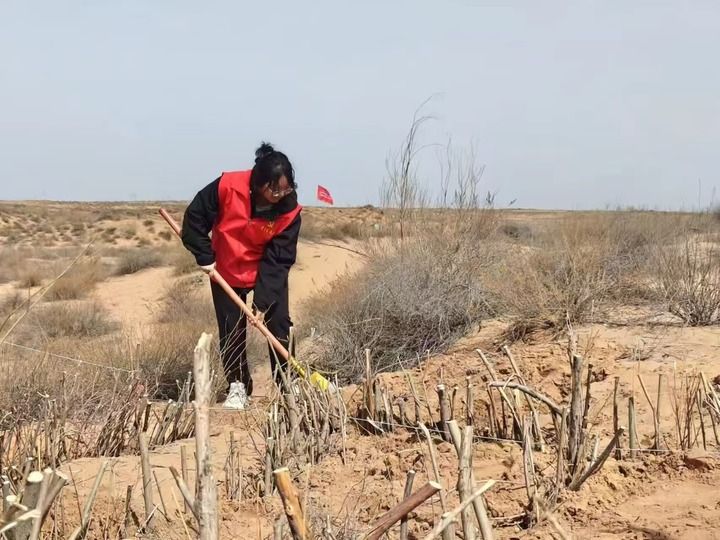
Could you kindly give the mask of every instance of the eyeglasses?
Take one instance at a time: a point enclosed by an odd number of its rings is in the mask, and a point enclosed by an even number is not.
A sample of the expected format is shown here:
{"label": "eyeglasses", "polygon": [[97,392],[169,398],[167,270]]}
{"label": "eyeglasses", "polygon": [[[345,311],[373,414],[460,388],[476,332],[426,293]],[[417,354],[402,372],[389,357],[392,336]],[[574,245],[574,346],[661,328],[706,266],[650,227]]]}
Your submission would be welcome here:
{"label": "eyeglasses", "polygon": [[274,190],[268,186],[267,188],[269,192],[273,197],[277,198],[281,198],[286,196],[295,191],[295,189],[293,188],[286,188],[288,189],[278,191]]}

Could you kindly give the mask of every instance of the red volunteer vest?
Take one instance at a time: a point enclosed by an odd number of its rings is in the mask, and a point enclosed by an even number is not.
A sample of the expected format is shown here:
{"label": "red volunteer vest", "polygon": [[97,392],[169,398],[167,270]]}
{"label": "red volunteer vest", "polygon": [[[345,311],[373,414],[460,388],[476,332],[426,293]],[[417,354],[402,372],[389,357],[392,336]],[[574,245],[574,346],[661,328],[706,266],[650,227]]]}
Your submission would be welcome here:
{"label": "red volunteer vest", "polygon": [[259,264],[266,246],[270,240],[287,228],[301,211],[300,205],[290,212],[281,215],[274,221],[251,217],[250,183],[251,171],[223,172],[219,185],[219,213],[212,232],[212,244],[215,254],[217,271],[232,287],[251,288],[255,286]]}

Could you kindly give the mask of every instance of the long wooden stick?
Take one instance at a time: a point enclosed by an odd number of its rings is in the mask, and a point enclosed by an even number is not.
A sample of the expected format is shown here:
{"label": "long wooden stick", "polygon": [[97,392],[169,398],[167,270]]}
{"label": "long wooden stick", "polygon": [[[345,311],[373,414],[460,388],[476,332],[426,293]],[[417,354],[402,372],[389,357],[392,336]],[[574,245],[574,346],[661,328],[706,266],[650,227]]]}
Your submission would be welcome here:
{"label": "long wooden stick", "polygon": [[442,486],[435,482],[430,481],[409,497],[405,498],[402,502],[381,516],[363,538],[366,540],[376,540],[383,536],[395,523],[407,515],[418,506],[430,498],[436,493],[442,490]]}
{"label": "long wooden stick", "polygon": [[292,482],[288,468],[284,467],[273,471],[277,488],[282,500],[285,512],[294,540],[309,540],[313,538],[308,526],[298,494]]}
{"label": "long wooden stick", "polygon": [[561,408],[553,400],[546,396],[527,386],[515,383],[499,381],[493,381],[488,384],[488,386],[502,389],[508,388],[518,390],[534,398],[548,406],[551,412],[559,416],[561,412]]}
{"label": "long wooden stick", "polygon": [[473,500],[482,495],[487,491],[495,484],[495,480],[489,480],[480,488],[453,510],[444,514],[445,516],[423,540],[433,540],[438,537],[447,526],[454,521],[458,514],[460,514],[468,505],[472,504]]}
{"label": "long wooden stick", "polygon": [[196,463],[198,491],[197,510],[200,540],[217,540],[219,536],[219,526],[217,504],[217,488],[212,468],[210,450],[209,411],[212,393],[210,374],[210,363],[209,352],[212,335],[203,332],[195,349],[194,355],[195,401],[196,427]]}
{"label": "long wooden stick", "polygon": [[172,465],[169,469],[181,493],[185,502],[185,506],[191,510],[196,519],[198,519],[198,515],[196,509],[196,503],[195,498],[193,494],[188,487],[182,478],[180,474]]}

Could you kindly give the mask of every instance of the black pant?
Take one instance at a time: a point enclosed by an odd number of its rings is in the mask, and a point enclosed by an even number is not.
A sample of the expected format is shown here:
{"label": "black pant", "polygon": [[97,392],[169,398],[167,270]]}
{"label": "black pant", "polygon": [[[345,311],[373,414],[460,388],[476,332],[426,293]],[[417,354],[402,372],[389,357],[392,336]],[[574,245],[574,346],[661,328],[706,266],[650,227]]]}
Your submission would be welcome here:
{"label": "black pant", "polygon": [[[219,329],[219,341],[221,358],[225,375],[228,385],[238,380],[244,384],[248,396],[252,394],[253,382],[247,362],[246,336],[247,332],[247,319],[240,309],[218,284],[211,280],[212,296]],[[292,324],[289,314],[288,292],[287,287],[265,315],[265,324],[270,331],[287,349],[289,332]],[[286,368],[286,361],[274,352],[272,346],[268,344],[271,367],[276,383],[281,386],[281,378],[277,370]],[[250,289],[233,288],[244,302]],[[280,362],[279,367],[276,362],[276,355]]]}

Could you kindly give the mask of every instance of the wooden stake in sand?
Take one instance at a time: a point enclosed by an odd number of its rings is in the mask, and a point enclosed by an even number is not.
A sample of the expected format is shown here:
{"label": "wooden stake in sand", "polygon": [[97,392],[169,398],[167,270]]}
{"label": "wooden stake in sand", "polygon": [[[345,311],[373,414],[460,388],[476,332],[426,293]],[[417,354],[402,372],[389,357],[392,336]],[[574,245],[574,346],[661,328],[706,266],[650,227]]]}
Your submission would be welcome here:
{"label": "wooden stake in sand", "polygon": [[[613,431],[617,432],[619,425],[619,403],[618,399],[619,381],[619,377],[615,375],[614,380],[613,403]],[[622,457],[622,439],[619,439],[615,452],[615,459],[620,460]]]}
{"label": "wooden stake in sand", "polygon": [[448,524],[442,532],[442,540],[455,540],[455,529],[454,522],[450,518],[450,513],[448,512],[441,516],[442,521],[448,520]]}
{"label": "wooden stake in sand", "polygon": [[196,383],[195,393],[196,397],[195,405],[196,423],[196,452],[198,491],[198,498],[196,502],[199,525],[199,540],[217,540],[219,536],[218,530],[217,493],[217,488],[212,469],[210,453],[209,411],[212,392],[210,376],[210,355],[209,351],[212,338],[211,334],[203,333],[200,338],[195,349],[194,358],[194,376]]}
{"label": "wooden stake in sand", "polygon": [[[427,441],[433,471],[437,484],[442,485],[442,478],[440,474],[435,451],[435,447],[428,429],[422,422],[418,426],[424,434]],[[446,503],[444,494],[444,490],[440,489],[440,499],[443,512],[447,511]]]}
{"label": "wooden stake in sand", "polygon": [[[472,484],[471,480],[472,464],[472,452],[473,426],[467,426],[464,431],[459,458],[459,469],[457,487],[460,501],[463,502],[471,497],[472,493]],[[475,540],[475,530],[474,521],[472,518],[472,510],[466,506],[461,513],[461,521],[465,540]]]}
{"label": "wooden stake in sand", "polygon": [[155,506],[153,500],[151,467],[149,459],[148,447],[145,433],[139,430],[138,435],[143,483],[143,494],[145,510],[145,514],[147,522],[147,530],[153,529],[154,521],[152,516]]}
{"label": "wooden stake in sand", "polygon": [[[475,514],[481,533],[483,540],[492,540],[494,537],[490,520],[488,516],[486,507],[482,496],[473,497],[472,503]],[[453,445],[456,451],[459,461],[462,450],[463,437],[457,422],[453,420],[447,424],[452,438]],[[470,484],[474,486],[475,482],[474,475],[470,466]]]}
{"label": "wooden stake in sand", "polygon": [[634,397],[630,396],[628,399],[628,420],[630,457],[635,458],[637,454],[637,440],[636,423],[635,408]]}
{"label": "wooden stake in sand", "polygon": [[[648,402],[653,416],[654,432],[654,449],[659,450],[661,446],[661,437],[659,413],[657,408],[653,403],[646,388],[642,376],[638,372],[637,376],[644,394]],[[661,386],[662,374],[660,374],[659,377],[657,406],[659,407],[659,394]]]}
{"label": "wooden stake in sand", "polygon": [[[189,485],[188,477],[187,454],[187,449],[186,445],[181,445],[180,447],[181,469],[182,479],[186,486]],[[184,502],[184,509],[186,514],[194,511],[194,509],[190,508],[186,502]],[[190,493],[195,493],[194,488]]]}
{"label": "wooden stake in sand", "polygon": [[[37,506],[41,489],[41,485],[44,477],[42,472],[38,471],[29,472],[22,494],[20,504],[30,510],[34,509]],[[14,530],[9,533],[12,538],[18,540],[27,540],[32,532],[34,519],[27,519],[18,522]]]}
{"label": "wooden stake in sand", "polygon": [[573,354],[571,358],[571,395],[570,414],[568,420],[568,438],[569,462],[573,470],[578,461],[578,454],[582,436],[583,401],[582,390],[582,380],[583,360],[578,354]]}
{"label": "wooden stake in sand", "polygon": [[466,425],[474,425],[474,418],[475,414],[474,409],[474,398],[473,387],[470,376],[466,376]]}
{"label": "wooden stake in sand", "polygon": [[288,468],[284,467],[273,471],[276,485],[284,506],[285,513],[287,517],[294,540],[309,540],[313,538],[305,518],[303,509],[297,492],[292,482]]}
{"label": "wooden stake in sand", "polygon": [[447,426],[447,423],[452,419],[450,406],[446,392],[445,385],[443,384],[437,384],[436,389],[438,397],[441,418],[439,426],[442,433],[442,436],[445,441],[450,441],[450,437]]}
{"label": "wooden stake in sand", "polygon": [[[403,496],[403,500],[407,499],[412,493],[412,489],[414,478],[417,471],[410,469],[407,474],[405,487]],[[408,536],[408,526],[407,515],[402,517],[401,521],[400,534],[400,540],[407,540]]]}

